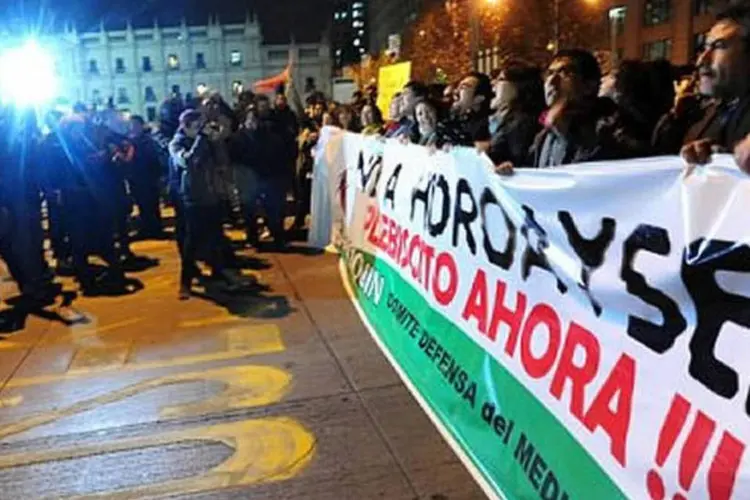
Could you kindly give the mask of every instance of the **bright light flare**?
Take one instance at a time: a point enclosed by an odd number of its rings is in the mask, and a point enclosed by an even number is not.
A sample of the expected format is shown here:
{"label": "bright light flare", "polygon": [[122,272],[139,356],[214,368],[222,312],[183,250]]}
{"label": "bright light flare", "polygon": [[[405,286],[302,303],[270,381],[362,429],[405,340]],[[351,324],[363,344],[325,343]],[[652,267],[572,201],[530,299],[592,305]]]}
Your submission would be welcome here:
{"label": "bright light flare", "polygon": [[6,49],[0,53],[0,98],[4,102],[24,106],[40,105],[48,102],[56,97],[57,87],[57,78],[54,61],[52,55],[41,47],[37,42],[32,40],[21,46]]}

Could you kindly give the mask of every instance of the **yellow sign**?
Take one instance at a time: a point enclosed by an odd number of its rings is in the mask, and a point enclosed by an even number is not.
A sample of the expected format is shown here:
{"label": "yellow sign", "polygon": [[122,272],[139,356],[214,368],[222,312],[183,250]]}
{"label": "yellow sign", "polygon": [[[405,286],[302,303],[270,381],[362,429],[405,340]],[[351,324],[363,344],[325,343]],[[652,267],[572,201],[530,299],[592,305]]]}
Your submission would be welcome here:
{"label": "yellow sign", "polygon": [[394,95],[402,90],[404,86],[408,83],[411,73],[411,62],[405,62],[381,67],[379,70],[378,85],[378,99],[377,104],[385,119],[389,118],[389,111],[390,103]]}

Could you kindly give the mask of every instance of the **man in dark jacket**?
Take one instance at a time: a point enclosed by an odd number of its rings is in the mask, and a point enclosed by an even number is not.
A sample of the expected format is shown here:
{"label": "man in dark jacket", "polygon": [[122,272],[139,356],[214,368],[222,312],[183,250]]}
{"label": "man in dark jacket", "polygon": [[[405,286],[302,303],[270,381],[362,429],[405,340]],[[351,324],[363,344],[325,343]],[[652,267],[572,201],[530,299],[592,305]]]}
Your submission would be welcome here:
{"label": "man in dark jacket", "polygon": [[750,134],[750,59],[750,6],[743,4],[735,4],[717,15],[716,22],[706,37],[706,43],[697,63],[701,94],[711,97],[715,100],[700,110],[684,137],[681,154],[689,164],[701,164],[708,163],[713,151],[733,152],[738,144]]}
{"label": "man in dark jacket", "polygon": [[297,116],[294,111],[290,108],[286,95],[281,91],[276,94],[274,106],[273,115],[283,139],[284,144],[283,149],[283,167],[285,171],[286,181],[285,192],[292,188],[296,195],[298,194],[296,188],[297,185],[295,176],[296,172],[297,159],[299,151],[297,140],[300,132],[300,128]]}
{"label": "man in dark jacket", "polygon": [[136,115],[130,118],[131,131],[129,139],[133,147],[133,155],[127,166],[127,179],[131,195],[139,210],[140,223],[139,234],[140,238],[162,238],[163,232],[160,209],[160,179],[162,172],[157,146],[152,137],[145,129],[145,123],[142,117]]}
{"label": "man in dark jacket", "polygon": [[221,201],[216,191],[216,168],[215,147],[203,131],[204,119],[200,112],[195,110],[186,110],[180,116],[180,126],[169,146],[171,160],[180,173],[179,196],[184,212],[184,236],[181,253],[180,300],[188,300],[193,279],[201,277],[195,274],[197,269],[196,260],[200,245],[204,245],[207,264],[212,268],[213,275],[224,280],[230,289],[237,289],[238,283],[225,269],[221,248],[222,234],[222,222]]}
{"label": "man in dark jacket", "polygon": [[[547,168],[590,161],[620,159],[630,157],[634,154],[630,149],[630,132],[620,120],[617,106],[611,99],[598,97],[601,75],[600,65],[592,53],[580,49],[560,50],[554,57],[547,70],[544,81],[545,100],[548,107],[542,118],[543,129],[536,137],[530,151],[529,165],[535,168]],[[505,163],[496,167],[497,173],[510,174],[513,170],[513,165]]]}
{"label": "man in dark jacket", "polygon": [[285,169],[285,132],[280,129],[271,112],[269,99],[265,96],[258,95],[255,104],[248,108],[244,126],[232,137],[230,149],[233,162],[241,166],[243,179],[240,190],[244,192],[243,198],[247,228],[247,239],[250,244],[257,247],[258,239],[256,207],[259,200],[263,201],[268,219],[268,224],[276,247],[280,249],[285,245],[285,239],[283,223],[283,211],[285,195],[286,174]]}
{"label": "man in dark jacket", "polygon": [[589,161],[613,159],[627,157],[628,153],[616,137],[615,131],[620,127],[614,122],[617,112],[617,106],[610,99],[597,97],[602,74],[598,62],[590,52],[576,49],[560,51],[554,58],[547,71],[544,84],[545,98],[548,108],[544,121],[544,130],[538,135],[532,148],[533,166],[537,168],[547,168],[567,164]]}
{"label": "man in dark jacket", "polygon": [[491,139],[489,127],[490,103],[493,95],[491,81],[487,75],[479,72],[472,72],[465,76],[458,85],[455,101],[452,106],[450,119],[446,123],[442,134],[444,139],[438,141],[438,147],[442,146],[444,142],[459,146],[476,147],[481,150],[487,151]]}
{"label": "man in dark jacket", "polygon": [[33,158],[37,137],[37,129],[33,114],[23,114],[16,116],[13,111],[3,110],[0,114],[0,183],[0,256],[6,263],[24,298],[37,302],[49,303],[60,290],[59,286],[53,285],[43,257],[43,235],[41,223],[40,184],[36,167],[28,158]]}
{"label": "man in dark jacket", "polygon": [[258,233],[256,208],[259,201],[263,202],[268,220],[268,225],[276,248],[281,249],[286,245],[284,231],[284,217],[283,213],[286,189],[285,152],[285,134],[279,127],[272,113],[269,98],[259,94],[255,99],[255,103],[248,108],[243,127],[235,133],[231,140],[230,151],[232,161],[240,166],[244,179],[239,190],[244,191],[243,200],[245,207],[245,219],[247,226],[247,242],[254,246],[258,247]]}

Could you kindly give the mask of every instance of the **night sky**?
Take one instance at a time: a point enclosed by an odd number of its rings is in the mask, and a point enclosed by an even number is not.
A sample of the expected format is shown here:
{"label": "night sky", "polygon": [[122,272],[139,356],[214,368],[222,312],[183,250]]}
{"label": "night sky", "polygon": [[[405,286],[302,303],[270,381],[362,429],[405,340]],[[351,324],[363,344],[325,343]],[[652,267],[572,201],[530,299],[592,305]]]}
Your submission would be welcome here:
{"label": "night sky", "polygon": [[331,0],[147,0],[17,0],[0,0],[0,26],[8,27],[15,32],[19,26],[38,26],[47,31],[59,29],[66,20],[74,20],[79,31],[98,30],[101,20],[109,28],[116,29],[124,26],[129,17],[134,26],[152,26],[155,18],[159,19],[160,24],[177,24],[183,15],[190,24],[206,24],[210,12],[218,14],[221,22],[243,22],[248,9],[252,10],[260,20],[266,43],[287,43],[292,32],[298,42],[318,41],[331,16]]}

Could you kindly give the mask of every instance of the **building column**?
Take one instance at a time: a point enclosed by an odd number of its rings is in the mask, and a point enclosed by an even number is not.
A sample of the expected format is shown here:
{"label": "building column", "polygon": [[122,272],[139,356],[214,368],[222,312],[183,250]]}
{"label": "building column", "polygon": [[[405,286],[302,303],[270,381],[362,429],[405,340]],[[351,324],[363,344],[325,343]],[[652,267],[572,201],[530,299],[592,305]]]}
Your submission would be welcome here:
{"label": "building column", "polygon": [[673,33],[672,36],[672,55],[671,59],[673,64],[682,65],[690,63],[692,58],[693,21],[692,2],[672,2],[673,9],[672,24]]}
{"label": "building column", "polygon": [[626,6],[625,34],[624,55],[625,59],[640,59],[642,55],[642,42],[640,34],[643,28],[643,17],[644,13],[642,0],[627,0],[620,4]]}

